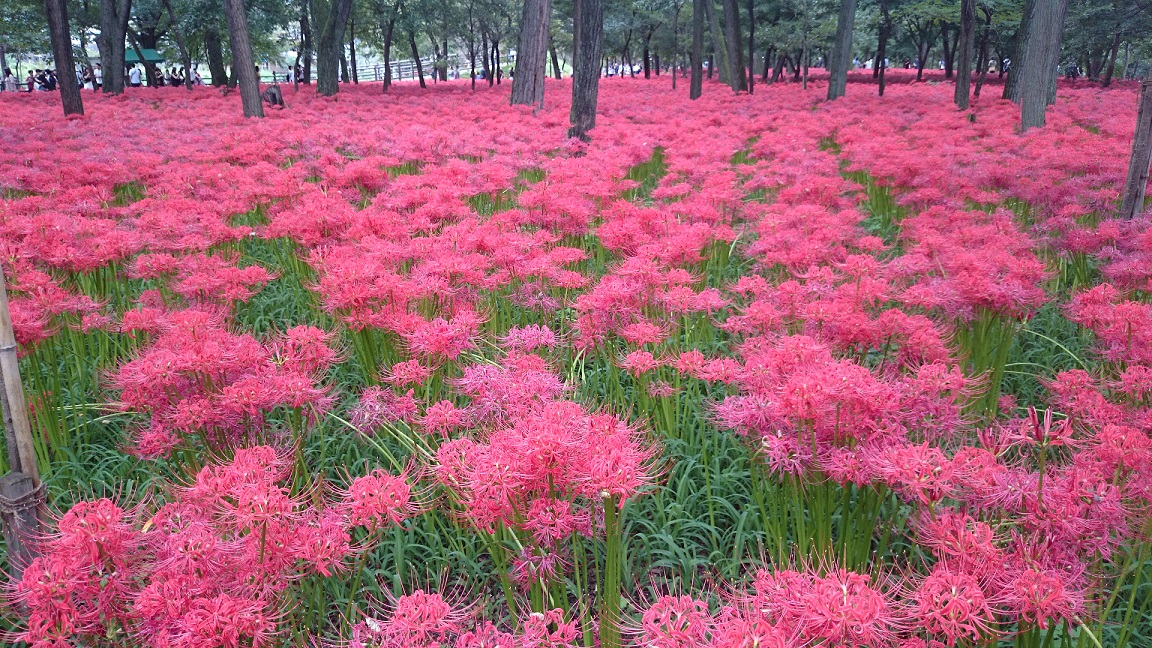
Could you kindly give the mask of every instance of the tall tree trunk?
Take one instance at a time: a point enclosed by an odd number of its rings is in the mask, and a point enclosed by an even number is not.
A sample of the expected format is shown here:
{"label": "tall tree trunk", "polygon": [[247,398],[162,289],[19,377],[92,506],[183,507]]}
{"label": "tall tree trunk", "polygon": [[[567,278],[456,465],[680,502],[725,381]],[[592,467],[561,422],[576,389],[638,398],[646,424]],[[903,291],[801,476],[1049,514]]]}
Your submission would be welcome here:
{"label": "tall tree trunk", "polygon": [[346,84],[350,81],[349,73],[348,60],[342,43],[339,61],[340,61],[340,81]]}
{"label": "tall tree trunk", "polygon": [[1121,35],[1118,31],[1114,36],[1113,42],[1108,61],[1101,83],[1101,87],[1109,87],[1113,77],[1120,45],[1121,41]]}
{"label": "tall tree trunk", "polygon": [[[401,3],[397,2],[392,8],[390,12],[381,11],[381,29],[383,36],[383,62],[385,70],[384,75],[382,92],[386,92],[390,87],[392,80],[390,56],[395,24]],[[388,13],[388,18],[384,19],[385,13]]]}
{"label": "tall tree trunk", "polygon": [[349,36],[349,67],[353,84],[358,84],[358,76],[356,56],[355,35],[354,27],[355,27],[354,17],[350,15],[348,28]]}
{"label": "tall tree trunk", "polygon": [[917,81],[921,81],[923,77],[923,72],[925,68],[927,57],[931,50],[927,36],[925,38],[918,48],[917,69]]}
{"label": "tall tree trunk", "polygon": [[1143,213],[1145,204],[1146,190],[1149,179],[1150,162],[1152,162],[1152,81],[1146,80],[1142,82],[1137,122],[1128,172],[1120,213],[1121,217],[1131,219]]}
{"label": "tall tree trunk", "polygon": [[562,78],[561,68],[559,63],[557,51],[555,45],[550,40],[549,49],[549,53],[554,73],[554,78],[558,80]]}
{"label": "tall tree trunk", "polygon": [[312,32],[310,19],[311,9],[311,0],[302,0],[300,23],[303,55],[302,56],[302,72],[303,82],[307,85],[311,85],[312,71],[313,51]]}
{"label": "tall tree trunk", "polygon": [[1056,101],[1058,70],[1060,62],[1061,47],[1065,21],[1069,0],[1055,0],[1055,5],[1054,13],[1048,25],[1048,34],[1045,49],[1047,56],[1047,78],[1046,101],[1048,106],[1054,105]]}
{"label": "tall tree trunk", "polygon": [[502,84],[502,63],[499,44],[499,39],[493,39],[493,62],[495,81],[497,85]]}
{"label": "tall tree trunk", "polygon": [[1016,103],[1020,103],[1020,79],[1027,64],[1027,58],[1030,53],[1030,43],[1034,26],[1033,17],[1037,10],[1040,3],[1050,2],[1053,0],[1025,0],[1018,29],[1016,33],[1015,44],[1006,81],[1004,87],[1002,98],[1010,100]]}
{"label": "tall tree trunk", "polygon": [[969,93],[971,81],[971,70],[976,29],[975,22],[975,0],[962,0],[961,9],[961,21],[958,48],[956,53],[957,61],[957,75],[954,94],[954,100],[959,110],[967,110],[969,106]]}
{"label": "tall tree trunk", "polygon": [[703,69],[703,51],[705,12],[705,2],[710,0],[693,0],[692,27],[692,41],[690,55],[691,76],[690,81],[690,99],[698,99],[702,93]]}
{"label": "tall tree trunk", "polygon": [[764,57],[764,64],[760,82],[766,84],[770,82],[774,65],[775,48],[770,46],[765,52]]}
{"label": "tall tree trunk", "polygon": [[[747,0],[748,24],[748,66],[747,89],[751,95],[754,89],[755,69],[755,50],[754,52],[755,42],[754,38],[755,30],[754,0]],[[767,60],[764,65],[767,66]]]}
{"label": "tall tree trunk", "polygon": [[836,34],[829,62],[830,79],[827,98],[832,101],[845,95],[846,89],[848,69],[852,61],[852,40],[857,0],[841,0],[840,12],[838,17]]}
{"label": "tall tree trunk", "polygon": [[944,58],[945,80],[951,80],[954,75],[954,64],[956,56],[956,37],[950,40],[949,36],[955,32],[948,23],[942,23],[941,30],[942,46]]}
{"label": "tall tree trunk", "polygon": [[100,0],[100,34],[97,39],[101,55],[101,64],[103,72],[103,92],[107,94],[119,94],[123,92],[125,81],[125,41],[132,0]]}
{"label": "tall tree trunk", "polygon": [[185,71],[185,76],[184,85],[190,91],[193,87],[193,79],[191,57],[190,53],[187,47],[185,39],[176,17],[171,0],[163,0],[163,4],[171,23],[170,30],[173,38],[176,42],[181,60],[181,64]]}
{"label": "tall tree trunk", "polygon": [[331,0],[328,7],[328,12],[320,32],[317,50],[317,93],[324,96],[333,96],[339,91],[338,74],[343,52],[344,36],[351,10],[352,0]]}
{"label": "tall tree trunk", "polygon": [[587,141],[589,137],[588,132],[594,128],[597,105],[603,41],[604,14],[603,0],[576,0],[574,4],[573,40],[573,65],[572,98],[568,136]]}
{"label": "tall tree trunk", "polygon": [[485,78],[489,85],[492,86],[492,72],[490,64],[490,49],[488,45],[487,35],[487,31],[483,29],[481,31],[481,68]]}
{"label": "tall tree trunk", "polygon": [[729,83],[734,91],[747,91],[747,80],[744,74],[744,63],[740,22],[740,11],[736,0],[722,0],[724,15],[725,40],[728,48],[730,67]]}
{"label": "tall tree trunk", "polygon": [[543,110],[544,92],[544,80],[546,76],[546,64],[551,4],[550,0],[525,0],[522,15],[521,26],[513,86],[511,93],[511,104],[516,105],[534,105]]}
{"label": "tall tree trunk", "polygon": [[881,15],[879,27],[877,55],[876,61],[878,86],[878,95],[883,97],[886,85],[887,51],[887,46],[891,31],[891,20],[889,10],[889,0],[880,0],[880,11]]}
{"label": "tall tree trunk", "polygon": [[974,97],[979,97],[983,86],[986,80],[988,70],[990,62],[990,52],[989,48],[991,32],[992,18],[992,10],[985,7],[981,8],[986,17],[985,26],[982,35],[980,49],[980,67],[978,71],[978,77],[974,92]]}
{"label": "tall tree trunk", "polygon": [[651,79],[651,66],[650,39],[653,32],[648,32],[645,36],[642,49],[643,74],[645,79]]}
{"label": "tall tree trunk", "polygon": [[1021,53],[1025,59],[1019,73],[1019,102],[1021,106],[1021,131],[1044,126],[1046,122],[1046,113],[1050,83],[1054,88],[1056,73],[1054,60],[1058,60],[1063,18],[1060,8],[1061,0],[1035,0],[1033,13],[1025,18],[1030,24],[1027,30],[1028,39],[1021,45]]}
{"label": "tall tree trunk", "polygon": [[48,22],[54,62],[56,67],[63,111],[66,116],[84,114],[79,84],[76,73],[66,4],[65,0],[45,0],[46,17]]}
{"label": "tall tree trunk", "polygon": [[[205,33],[205,45],[209,69],[212,85],[216,87],[222,87],[228,84],[228,76],[225,68],[222,50],[222,43],[219,33],[213,29],[208,29]],[[107,72],[104,77],[107,78]]]}
{"label": "tall tree trunk", "polygon": [[418,50],[414,33],[414,31],[410,30],[408,32],[410,46],[416,70],[421,88],[426,88],[426,84],[424,76],[422,64]]}
{"label": "tall tree trunk", "polygon": [[721,82],[731,84],[731,71],[729,55],[729,48],[724,33],[721,29],[719,17],[715,9],[713,0],[705,0],[705,8],[712,40],[713,49],[709,67],[709,77],[711,79],[714,59],[719,57],[719,73]]}
{"label": "tall tree trunk", "polygon": [[224,0],[224,6],[228,24],[233,58],[233,72],[238,77],[244,117],[263,117],[264,114],[252,51],[245,8],[242,0]]}
{"label": "tall tree trunk", "polygon": [[468,7],[468,18],[469,34],[468,38],[469,60],[469,74],[471,90],[474,91],[476,86],[476,50],[475,33],[474,10],[474,0],[469,0]]}
{"label": "tall tree trunk", "polygon": [[677,4],[674,12],[673,25],[673,47],[672,76],[672,88],[674,91],[677,87],[677,77],[679,72],[680,62],[679,37],[679,16],[682,9],[682,4]]}

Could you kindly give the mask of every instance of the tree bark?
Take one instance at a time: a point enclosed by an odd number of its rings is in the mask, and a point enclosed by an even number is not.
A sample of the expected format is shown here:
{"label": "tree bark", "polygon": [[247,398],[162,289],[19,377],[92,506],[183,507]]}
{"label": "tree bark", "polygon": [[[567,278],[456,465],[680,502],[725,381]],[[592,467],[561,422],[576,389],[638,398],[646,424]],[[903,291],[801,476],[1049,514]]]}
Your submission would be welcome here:
{"label": "tree bark", "polygon": [[642,51],[643,74],[645,79],[651,79],[651,65],[650,40],[653,32],[650,31],[645,34]]}
{"label": "tree bark", "polygon": [[224,63],[222,49],[222,42],[218,33],[215,29],[210,29],[205,31],[205,45],[212,86],[219,87],[225,86],[228,82],[228,77]]}
{"label": "tree bark", "polygon": [[883,96],[885,91],[886,83],[886,72],[887,46],[891,31],[891,20],[889,10],[889,0],[880,0],[880,9],[881,15],[879,27],[877,55],[876,59],[878,87],[878,96]]}
{"label": "tree bark", "polygon": [[313,54],[312,32],[310,19],[311,7],[311,0],[302,0],[300,23],[303,54],[302,59],[302,72],[303,82],[307,85],[311,84]]}
{"label": "tree bark", "polygon": [[389,17],[385,20],[383,11],[381,11],[381,29],[383,36],[383,62],[385,70],[384,75],[382,92],[387,92],[392,82],[390,54],[394,31],[395,24],[400,7],[400,3],[398,1],[391,11]]}
{"label": "tree bark", "polygon": [[511,104],[516,105],[534,105],[543,110],[544,92],[544,81],[546,74],[546,64],[551,4],[550,0],[525,0],[523,8],[515,72],[511,94]]}
{"label": "tree bark", "polygon": [[79,84],[76,75],[66,4],[65,0],[45,0],[45,6],[50,35],[54,61],[56,68],[62,106],[65,115],[83,115],[84,113]]}
{"label": "tree bark", "polygon": [[349,39],[348,47],[349,49],[349,67],[353,84],[358,84],[358,77],[356,57],[355,34],[354,28],[355,26],[354,17],[350,16],[348,25]]}
{"label": "tree bark", "polygon": [[[750,94],[753,93],[755,80],[755,49],[755,27],[754,0],[747,0],[748,24],[748,66],[747,89]],[[765,67],[767,67],[767,61],[765,61]]]}
{"label": "tree bark", "polygon": [[180,28],[172,5],[171,0],[163,0],[164,7],[169,16],[171,24],[170,30],[177,45],[181,60],[181,64],[185,71],[185,78],[184,85],[188,90],[192,90],[194,84],[193,81],[191,56],[186,44],[186,41]]}
{"label": "tree bark", "polygon": [[590,138],[588,132],[595,127],[595,123],[603,41],[604,13],[603,0],[576,0],[574,7],[572,103],[570,113],[570,128],[567,135],[586,141]]}
{"label": "tree bark", "polygon": [[1113,78],[1118,54],[1121,41],[1121,36],[1118,31],[1114,36],[1113,42],[1107,66],[1105,69],[1101,84],[1102,87],[1109,87]]}
{"label": "tree bark", "polygon": [[1130,160],[1130,164],[1121,207],[1120,216],[1129,219],[1134,218],[1142,214],[1144,210],[1145,196],[1149,175],[1150,161],[1152,161],[1152,81],[1147,80],[1142,83],[1136,130]]}
{"label": "tree bark", "polygon": [[1025,0],[1020,23],[1016,33],[1016,42],[1003,92],[1002,98],[1010,100],[1016,103],[1020,103],[1020,78],[1026,66],[1029,53],[1033,27],[1033,16],[1036,12],[1039,3],[1048,2],[1052,0]]}
{"label": "tree bark", "polygon": [[331,0],[329,10],[320,33],[317,51],[317,93],[324,96],[333,96],[339,91],[338,74],[343,51],[344,34],[351,11],[352,0]]}
{"label": "tree bark", "polygon": [[1045,72],[1047,78],[1046,101],[1048,106],[1054,105],[1056,100],[1057,84],[1064,24],[1068,8],[1069,0],[1055,0],[1056,7],[1054,13],[1047,27],[1048,33],[1045,45],[1045,51],[1047,55],[1047,72]]}
{"label": "tree bark", "polygon": [[1025,19],[1030,23],[1027,31],[1028,37],[1020,49],[1024,59],[1019,78],[1019,101],[1021,108],[1021,130],[1025,131],[1031,128],[1045,126],[1048,101],[1049,84],[1054,88],[1056,73],[1054,60],[1058,60],[1063,18],[1060,8],[1061,0],[1035,0],[1033,13]]}
{"label": "tree bark", "polygon": [[852,60],[852,39],[857,0],[842,0],[837,25],[836,34],[829,63],[830,78],[827,98],[832,101],[845,95],[848,70]]}
{"label": "tree bark", "polygon": [[243,109],[244,117],[264,117],[258,81],[253,57],[245,8],[242,0],[223,0],[228,23],[233,59],[233,72],[238,79]]}
{"label": "tree bark", "polygon": [[125,83],[125,39],[132,0],[100,0],[100,34],[97,39],[101,55],[101,64],[103,72],[103,92],[107,94],[119,94],[123,92]]}
{"label": "tree bark", "polygon": [[490,64],[490,49],[488,45],[487,35],[487,31],[482,29],[481,32],[481,68],[485,78],[489,85],[492,86],[492,72]]}
{"label": "tree bark", "polygon": [[557,51],[554,44],[550,42],[549,47],[549,53],[554,73],[554,78],[560,80],[562,77]]}
{"label": "tree bark", "polygon": [[974,91],[974,96],[979,97],[983,86],[986,80],[990,59],[990,53],[989,48],[991,32],[992,18],[992,10],[985,7],[981,7],[986,19],[981,41],[979,61],[980,59],[980,67],[978,71],[978,77]]}
{"label": "tree bark", "polygon": [[740,10],[736,0],[722,0],[724,15],[724,21],[725,39],[728,50],[730,70],[729,82],[733,90],[738,92],[747,90],[747,80],[744,73],[744,65],[743,50],[741,46]]}
{"label": "tree bark", "polygon": [[724,34],[720,26],[720,21],[712,0],[705,0],[705,10],[709,26],[709,30],[712,37],[712,54],[709,67],[709,80],[712,76],[715,59],[719,58],[719,72],[721,83],[730,84],[731,74],[729,55],[729,49]]}
{"label": "tree bark", "polygon": [[961,21],[958,47],[956,52],[957,62],[957,75],[955,85],[954,100],[959,110],[967,110],[969,106],[969,95],[971,80],[971,70],[975,40],[975,0],[962,0],[961,7]]}
{"label": "tree bark", "polygon": [[418,50],[414,33],[411,29],[408,32],[410,46],[421,89],[422,88],[427,88],[426,84],[422,64]]}
{"label": "tree bark", "polygon": [[689,97],[693,100],[698,99],[702,93],[703,69],[703,50],[705,11],[705,0],[693,0],[692,27],[692,41],[690,55],[690,62],[691,72]]}

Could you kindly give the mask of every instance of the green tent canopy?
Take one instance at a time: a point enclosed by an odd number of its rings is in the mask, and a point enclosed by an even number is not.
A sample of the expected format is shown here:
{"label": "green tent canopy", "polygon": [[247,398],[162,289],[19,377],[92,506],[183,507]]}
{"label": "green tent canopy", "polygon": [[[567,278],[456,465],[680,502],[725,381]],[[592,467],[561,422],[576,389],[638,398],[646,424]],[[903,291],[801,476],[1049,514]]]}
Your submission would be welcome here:
{"label": "green tent canopy", "polygon": [[[165,59],[154,49],[141,48],[141,52],[146,62],[153,64],[163,63]],[[127,48],[125,52],[125,61],[126,65],[134,65],[140,63],[140,59],[134,48]]]}

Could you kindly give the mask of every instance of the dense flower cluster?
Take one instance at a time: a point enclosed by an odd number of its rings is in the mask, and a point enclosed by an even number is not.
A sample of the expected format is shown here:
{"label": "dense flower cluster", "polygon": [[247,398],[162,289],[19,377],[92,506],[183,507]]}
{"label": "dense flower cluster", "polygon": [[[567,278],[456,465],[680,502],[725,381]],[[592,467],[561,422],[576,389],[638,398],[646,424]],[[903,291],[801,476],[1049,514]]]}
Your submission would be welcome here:
{"label": "dense flower cluster", "polygon": [[[62,444],[50,417],[107,396],[126,421],[132,452],[195,479],[142,503],[83,500],[64,513],[13,591],[28,613],[22,639],[40,646],[103,640],[159,646],[272,646],[317,595],[299,595],[303,579],[340,581],[349,607],[323,600],[312,632],[354,648],[552,648],[629,643],[641,648],[947,647],[1053,635],[1088,646],[1077,628],[1110,624],[1104,602],[1148,531],[1152,486],[1152,234],[1148,219],[1112,221],[1136,106],[1132,90],[1062,86],[1047,128],[1014,134],[1017,107],[985,97],[962,113],[936,84],[897,84],[883,99],[858,93],[830,104],[791,85],[759,86],[753,95],[708,92],[696,103],[653,83],[605,78],[593,143],[567,141],[564,100],[531,114],[507,107],[505,92],[446,82],[433,90],[349,88],[335,104],[303,90],[260,123],[229,119],[234,98],[175,89],[89,101],[89,120],[143,129],[141,136],[97,138],[81,124],[41,118],[56,107],[34,94],[0,123],[37,123],[55,151],[19,129],[0,165],[0,253],[45,453]],[[386,600],[367,602],[366,586],[385,571],[367,552],[388,530],[403,551],[406,519],[424,515],[428,533],[454,534],[454,553],[481,552],[482,584],[413,588],[403,565],[371,584]],[[692,547],[646,531],[693,507],[714,514],[717,465],[735,486],[744,545]],[[1036,330],[1080,368],[1063,371],[1008,358],[1038,314],[1076,333],[1086,353]],[[726,583],[698,565],[729,558],[740,565]],[[1032,392],[1011,389],[1006,374],[1032,373]],[[328,444],[351,429],[358,433],[334,459]],[[655,499],[669,510],[633,525]],[[345,487],[333,490],[321,475],[347,474]],[[655,545],[669,544],[659,569],[651,565]],[[644,533],[644,551],[633,551],[629,535]],[[401,107],[405,119],[378,118]]]}
{"label": "dense flower cluster", "polygon": [[237,451],[231,462],[203,467],[190,485],[177,488],[172,501],[152,511],[146,505],[124,510],[108,499],[79,503],[58,519],[58,531],[44,541],[42,557],[34,559],[15,586],[15,597],[28,611],[28,629],[19,638],[35,646],[63,645],[76,639],[131,641],[152,646],[273,646],[285,590],[306,573],[328,574],[345,569],[346,558],[369,547],[354,545],[350,533],[355,526],[397,525],[417,510],[409,486],[401,479],[378,471],[356,479],[342,498],[318,506],[308,497],[293,495],[285,484],[290,462],[267,445]]}

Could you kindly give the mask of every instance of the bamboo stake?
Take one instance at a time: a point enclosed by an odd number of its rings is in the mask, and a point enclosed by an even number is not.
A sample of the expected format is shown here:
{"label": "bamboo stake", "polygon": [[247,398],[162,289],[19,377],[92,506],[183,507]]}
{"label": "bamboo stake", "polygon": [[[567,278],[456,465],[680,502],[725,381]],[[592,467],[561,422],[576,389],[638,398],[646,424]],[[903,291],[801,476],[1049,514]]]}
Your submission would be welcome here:
{"label": "bamboo stake", "polygon": [[10,469],[14,472],[21,472],[31,477],[35,486],[39,485],[39,475],[27,407],[20,377],[15,337],[9,309],[4,276],[0,267],[0,379],[3,383],[4,420],[10,464]]}

